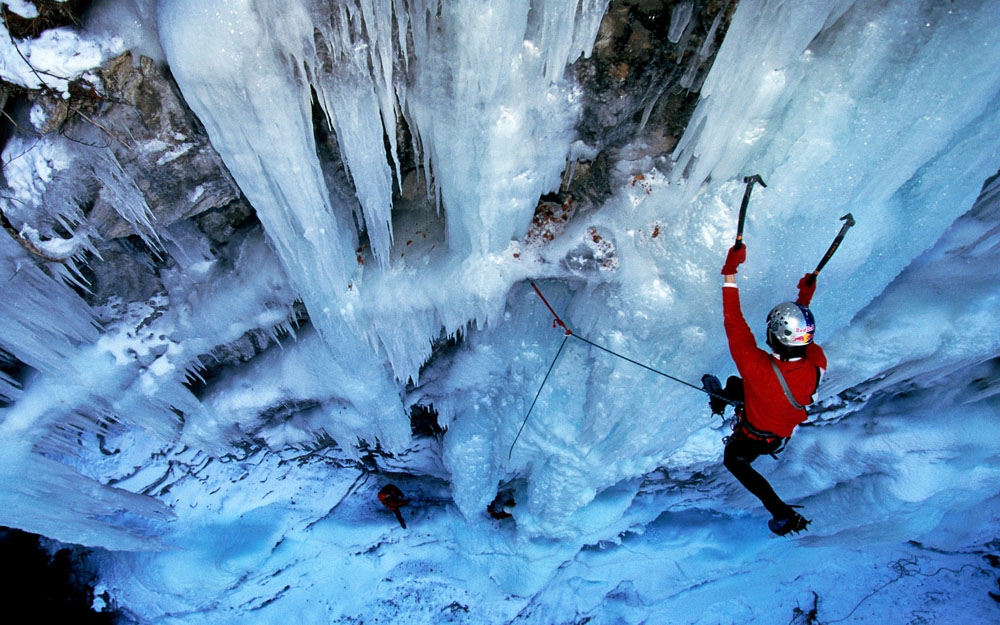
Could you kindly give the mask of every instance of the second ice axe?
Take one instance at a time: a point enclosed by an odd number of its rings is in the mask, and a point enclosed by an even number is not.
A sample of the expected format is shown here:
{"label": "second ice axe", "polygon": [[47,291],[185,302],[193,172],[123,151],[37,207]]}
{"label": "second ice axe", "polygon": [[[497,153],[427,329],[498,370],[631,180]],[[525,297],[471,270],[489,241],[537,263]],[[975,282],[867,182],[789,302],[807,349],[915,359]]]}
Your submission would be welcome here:
{"label": "second ice axe", "polygon": [[829,248],[815,269],[806,281],[810,285],[815,282],[816,277],[828,262],[839,247],[847,232],[856,223],[851,213],[848,213],[840,219],[845,222]]}

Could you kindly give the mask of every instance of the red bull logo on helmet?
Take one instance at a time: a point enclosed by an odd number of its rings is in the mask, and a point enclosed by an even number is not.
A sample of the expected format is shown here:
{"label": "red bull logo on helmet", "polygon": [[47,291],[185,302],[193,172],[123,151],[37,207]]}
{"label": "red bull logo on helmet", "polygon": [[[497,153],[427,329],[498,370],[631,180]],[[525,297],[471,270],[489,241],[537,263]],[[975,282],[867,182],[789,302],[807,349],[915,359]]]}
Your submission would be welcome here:
{"label": "red bull logo on helmet", "polygon": [[798,344],[807,344],[811,342],[814,334],[814,326],[810,325],[803,328],[796,328],[793,334],[792,342]]}

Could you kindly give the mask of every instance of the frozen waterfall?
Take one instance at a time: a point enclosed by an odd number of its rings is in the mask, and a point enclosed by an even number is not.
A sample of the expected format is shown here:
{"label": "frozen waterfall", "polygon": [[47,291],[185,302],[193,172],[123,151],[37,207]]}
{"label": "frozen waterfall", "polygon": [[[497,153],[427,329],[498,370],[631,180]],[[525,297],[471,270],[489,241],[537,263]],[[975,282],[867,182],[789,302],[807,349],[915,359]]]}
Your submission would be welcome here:
{"label": "frozen waterfall", "polygon": [[[817,0],[643,3],[614,0],[106,0],[95,3],[83,27],[64,26],[39,39],[2,32],[2,80],[32,92],[43,87],[23,63],[61,77],[53,93],[98,75],[100,63],[125,50],[156,50],[219,161],[218,183],[234,190],[211,210],[166,216],[110,146],[151,156],[158,167],[199,149],[193,134],[145,141],[89,120],[85,136],[13,129],[3,149],[5,234],[0,236],[0,523],[90,547],[103,586],[141,622],[197,623],[354,622],[361,615],[419,623],[698,623],[786,621],[811,600],[823,622],[870,617],[910,601],[933,618],[945,614],[930,592],[961,606],[948,614],[984,614],[986,570],[973,561],[996,545],[1000,472],[996,459],[1000,340],[996,335],[1000,144],[1000,13],[995,2]],[[571,338],[552,365],[564,336],[530,285],[535,282],[574,333],[684,380],[734,372],[722,331],[719,268],[734,235],[745,175],[767,182],[754,190],[745,231],[749,259],[739,273],[744,311],[754,329],[815,265],[850,211],[858,223],[821,276],[813,308],[830,364],[817,405],[778,462],[760,461],[777,490],[806,506],[815,523],[803,539],[778,543],[767,536],[760,507],[721,468],[723,425],[709,417],[704,395]],[[614,109],[655,38],[678,49],[668,62],[684,70],[678,85],[650,84],[626,143],[583,132],[589,105]],[[689,123],[669,146],[649,115],[701,84]],[[373,497],[390,480],[413,498],[405,533]],[[502,487],[516,500],[513,518],[498,523],[483,513]],[[593,60],[611,41],[633,52],[633,62]],[[118,276],[121,295],[100,299],[93,291],[104,275]],[[41,124],[57,113],[28,102],[18,120]],[[193,208],[211,185],[200,183],[178,194]],[[703,84],[692,78],[714,46],[721,45]],[[433,436],[417,430],[411,415],[433,416]],[[36,248],[64,254],[41,261]]]}

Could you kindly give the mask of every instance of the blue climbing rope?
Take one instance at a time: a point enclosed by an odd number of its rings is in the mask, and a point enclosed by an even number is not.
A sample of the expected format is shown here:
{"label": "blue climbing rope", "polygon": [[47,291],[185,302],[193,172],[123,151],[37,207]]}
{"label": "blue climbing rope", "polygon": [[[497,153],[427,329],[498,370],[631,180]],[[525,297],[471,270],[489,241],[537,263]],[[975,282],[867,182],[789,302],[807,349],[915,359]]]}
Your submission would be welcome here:
{"label": "blue climbing rope", "polygon": [[740,405],[744,402],[738,402],[712,392],[626,356],[590,340],[573,332],[568,327],[558,315],[535,283],[531,282],[532,287],[553,316],[553,327],[563,328],[565,334],[562,342],[546,373],[535,397],[510,448],[508,459],[512,458],[512,451],[531,414],[540,394],[546,383],[567,341],[571,336],[589,345],[621,359],[671,380],[705,393],[710,396],[720,398],[733,405]]}

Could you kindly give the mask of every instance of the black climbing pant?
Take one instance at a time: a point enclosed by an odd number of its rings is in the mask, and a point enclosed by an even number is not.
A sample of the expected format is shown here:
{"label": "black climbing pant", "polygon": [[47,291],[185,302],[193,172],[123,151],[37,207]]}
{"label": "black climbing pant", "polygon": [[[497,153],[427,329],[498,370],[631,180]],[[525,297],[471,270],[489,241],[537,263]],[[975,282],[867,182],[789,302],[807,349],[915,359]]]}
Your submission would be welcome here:
{"label": "black climbing pant", "polygon": [[752,468],[751,463],[761,455],[773,453],[781,446],[782,439],[778,438],[770,441],[753,439],[740,432],[736,432],[730,438],[724,450],[724,465],[746,489],[758,498],[772,515],[778,517],[784,517],[789,515],[791,508],[781,500],[765,478]]}

